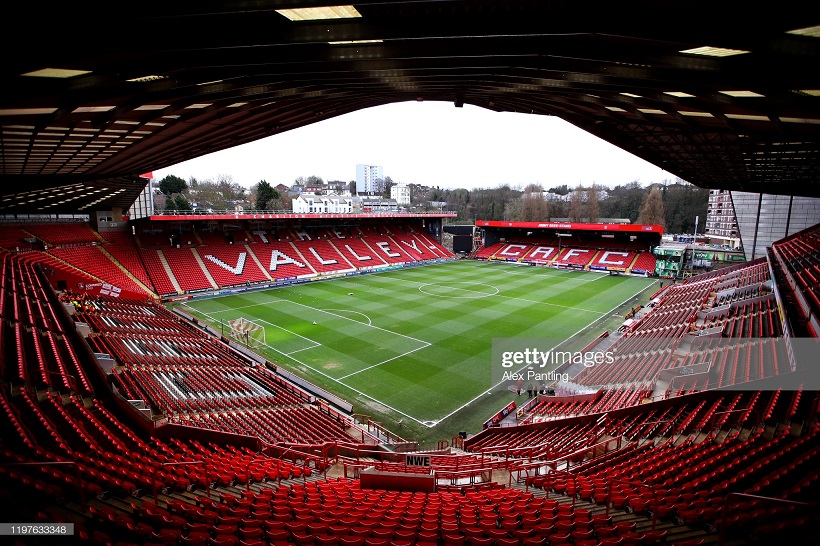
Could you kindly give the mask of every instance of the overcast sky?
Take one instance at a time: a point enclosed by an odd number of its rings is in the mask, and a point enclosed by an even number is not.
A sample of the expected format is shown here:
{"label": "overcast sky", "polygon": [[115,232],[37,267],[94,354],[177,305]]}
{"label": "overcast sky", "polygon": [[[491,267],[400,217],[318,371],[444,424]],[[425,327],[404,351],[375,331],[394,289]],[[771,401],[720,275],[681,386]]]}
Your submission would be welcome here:
{"label": "overcast sky", "polygon": [[274,185],[281,183],[290,186],[297,177],[316,175],[325,180],[355,180],[356,164],[382,165],[384,174],[396,181],[451,188],[488,188],[507,183],[514,187],[538,182],[547,188],[563,184],[574,186],[595,183],[610,187],[637,180],[643,185],[666,180],[676,180],[675,176],[558,118],[537,115],[498,113],[468,105],[458,109],[451,103],[429,102],[399,103],[362,110],[154,171],[155,181],[172,173],[187,180],[192,176],[200,180],[229,175],[242,186],[251,187],[263,179]]}

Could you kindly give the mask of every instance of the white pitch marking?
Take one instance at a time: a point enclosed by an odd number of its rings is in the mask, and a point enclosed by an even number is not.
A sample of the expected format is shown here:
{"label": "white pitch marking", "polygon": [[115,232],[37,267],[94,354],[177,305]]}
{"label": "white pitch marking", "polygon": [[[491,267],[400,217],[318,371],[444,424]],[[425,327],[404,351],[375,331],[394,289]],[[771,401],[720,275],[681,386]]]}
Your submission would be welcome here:
{"label": "white pitch marking", "polygon": [[[479,299],[482,297],[487,297],[496,296],[513,300],[522,301],[539,305],[545,305],[601,315],[606,315],[607,313],[576,307],[568,306],[557,304],[504,295],[499,292],[495,294],[488,294],[467,299]],[[422,288],[432,285],[446,286],[446,282],[442,283],[421,283],[417,281],[410,281],[422,285],[418,288],[421,292],[434,297],[447,298],[465,298],[467,297],[451,296],[433,295],[423,291]],[[485,285],[482,283],[471,283],[465,280],[463,284]],[[451,288],[454,290],[461,290],[471,292],[467,289],[457,288]]]}
{"label": "white pitch marking", "polygon": [[417,348],[391,358],[370,366],[366,367],[362,369],[340,377],[339,379],[342,380],[352,376],[368,370],[382,365],[393,360],[400,358],[425,348],[431,346],[431,343],[427,343],[426,345]]}
{"label": "white pitch marking", "polygon": [[[484,391],[458,408],[441,418],[438,422],[443,421],[458,412],[467,407],[489,392],[503,383],[505,381],[501,381],[491,386],[488,391]],[[569,337],[554,346],[550,351],[554,350],[574,338],[580,333],[605,317],[602,316],[591,323],[583,327]],[[620,304],[612,308],[609,312],[604,314],[607,315],[627,302],[631,299],[644,292],[650,287],[654,286],[654,281],[625,300]]]}
{"label": "white pitch marking", "polygon": [[368,321],[367,324],[368,326],[372,326],[372,321],[369,316],[363,313],[351,310],[341,309],[335,309],[329,308],[324,310],[329,311],[333,311],[347,313],[351,313],[359,315],[364,317]]}

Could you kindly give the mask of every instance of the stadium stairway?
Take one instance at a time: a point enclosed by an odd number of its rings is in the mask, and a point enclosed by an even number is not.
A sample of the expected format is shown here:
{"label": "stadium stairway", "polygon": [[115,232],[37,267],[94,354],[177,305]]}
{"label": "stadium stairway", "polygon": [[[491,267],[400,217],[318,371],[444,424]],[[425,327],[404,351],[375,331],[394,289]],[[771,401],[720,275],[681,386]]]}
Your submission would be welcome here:
{"label": "stadium stairway", "polygon": [[183,290],[175,276],[166,257],[160,249],[146,251],[150,253],[155,253],[168,279],[178,294],[182,294]]}
{"label": "stadium stairway", "polygon": [[273,280],[269,273],[267,269],[261,262],[252,248],[250,244],[246,243],[244,245],[250,257],[263,273],[268,280]]}
{"label": "stadium stairway", "polygon": [[219,288],[219,286],[216,282],[211,274],[208,270],[203,261],[201,256],[195,247],[190,249],[192,253],[196,262],[197,262],[203,273],[210,283],[215,290]]}

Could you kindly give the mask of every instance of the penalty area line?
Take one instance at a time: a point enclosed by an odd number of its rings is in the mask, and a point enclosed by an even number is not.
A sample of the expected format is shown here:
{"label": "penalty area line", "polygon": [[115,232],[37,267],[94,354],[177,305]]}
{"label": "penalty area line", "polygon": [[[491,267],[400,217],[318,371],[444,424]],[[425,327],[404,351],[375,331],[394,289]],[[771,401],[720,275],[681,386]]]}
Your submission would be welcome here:
{"label": "penalty area line", "polygon": [[326,378],[354,392],[361,397],[369,399],[378,404],[400,415],[429,428],[429,425],[413,416],[406,413],[391,406],[360,390],[345,383],[339,379],[331,376],[326,373],[307,364],[288,354],[281,352],[272,347],[272,350],[293,361],[300,365],[305,367]]}
{"label": "penalty area line", "polygon": [[382,365],[384,364],[403,357],[428,347],[432,345],[431,343],[425,343],[427,344],[422,346],[378,363],[368,366],[362,369],[340,377],[339,380],[342,380],[352,376]]}
{"label": "penalty area line", "polygon": [[[422,421],[415,417],[409,414],[391,406],[372,396],[358,389],[347,384],[340,380],[298,359],[290,354],[281,351],[267,344],[265,346],[274,352],[280,355],[285,359],[288,359],[336,383],[352,391],[361,397],[366,398],[402,416],[428,428],[433,427],[428,422]],[[212,321],[216,322],[218,320],[209,314],[189,307],[192,310],[207,317]],[[420,347],[414,350],[418,350],[430,345],[430,343],[419,340],[415,340],[426,344],[425,347]],[[281,300],[285,302],[290,300]],[[376,328],[381,330],[381,328],[375,327]]]}

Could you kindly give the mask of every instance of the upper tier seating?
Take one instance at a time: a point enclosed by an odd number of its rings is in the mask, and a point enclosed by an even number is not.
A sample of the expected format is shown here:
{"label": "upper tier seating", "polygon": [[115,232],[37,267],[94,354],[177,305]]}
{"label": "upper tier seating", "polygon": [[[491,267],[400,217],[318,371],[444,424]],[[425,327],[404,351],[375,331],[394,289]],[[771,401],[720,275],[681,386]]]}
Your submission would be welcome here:
{"label": "upper tier seating", "polygon": [[167,272],[163,264],[159,254],[160,250],[143,248],[138,250],[142,261],[146,266],[146,270],[158,294],[162,296],[176,294],[177,290]]}
{"label": "upper tier seating", "polygon": [[364,268],[381,267],[387,265],[386,257],[383,251],[377,251],[367,243],[367,239],[363,239],[356,237],[338,240],[334,240],[333,244],[345,257],[351,264],[358,268]]}
{"label": "upper tier seating", "polygon": [[273,279],[304,278],[315,276],[316,272],[308,259],[302,256],[296,245],[301,243],[294,243],[282,241],[269,243],[260,247],[256,247],[255,252],[262,265],[268,268],[268,272]]}
{"label": "upper tier seating", "polygon": [[[711,347],[698,340],[698,345],[688,349],[690,341],[684,342],[684,336],[717,327],[723,328],[723,337],[735,340],[764,337],[778,337],[783,335],[782,326],[772,306],[773,295],[760,299],[758,290],[746,294],[746,290],[751,284],[769,279],[765,260],[758,260],[751,263],[693,277],[683,282],[672,285],[661,291],[657,302],[643,313],[608,350],[614,355],[614,359],[583,370],[575,380],[584,385],[604,385],[652,381],[661,370],[697,363],[712,363],[710,379],[713,385],[726,386],[787,372],[786,358],[781,354],[782,346],[772,345],[773,353],[768,350],[754,354],[759,358],[750,358],[730,369],[724,369],[717,344]],[[745,302],[741,300],[728,304],[730,295],[753,298]],[[697,358],[683,358],[678,355],[687,351],[698,351]]]}
{"label": "upper tier seating", "polygon": [[299,249],[301,255],[317,273],[346,272],[355,270],[354,266],[338,251],[331,240],[323,239],[316,239],[309,241],[301,241],[294,243],[295,247]]}
{"label": "upper tier seating", "polygon": [[20,248],[28,248],[28,245],[23,240],[31,238],[31,234],[24,231],[24,226],[14,225],[4,225],[0,225],[0,248],[5,248],[9,250],[14,251]]}
{"label": "upper tier seating", "polygon": [[253,258],[252,251],[244,244],[227,244],[223,242],[218,244],[211,243],[206,247],[199,247],[198,251],[205,266],[213,278],[220,287],[226,287],[250,283],[269,281],[270,279]]}
{"label": "upper tier seating", "polygon": [[[151,285],[144,286],[137,283],[130,277],[97,246],[68,246],[70,247],[55,248],[48,251],[52,255],[112,285],[136,294],[151,294],[145,290]],[[136,262],[138,270],[143,269],[141,262]]]}
{"label": "upper tier seating", "polygon": [[206,276],[195,256],[192,248],[183,247],[181,248],[166,248],[161,250],[169,266],[180,286],[185,291],[192,291],[205,290],[215,288]]}
{"label": "upper tier seating", "polygon": [[781,270],[781,274],[786,282],[782,290],[791,294],[799,294],[795,298],[796,308],[791,310],[796,321],[798,317],[807,322],[805,327],[813,338],[820,335],[820,297],[818,293],[820,289],[820,236],[818,232],[818,226],[814,226],[776,243],[772,246],[775,262],[773,266]]}
{"label": "upper tier seating", "polygon": [[47,243],[49,246],[80,245],[94,243],[100,243],[101,239],[87,224],[67,223],[62,223],[58,224],[28,224],[23,228],[28,232]]}
{"label": "upper tier seating", "polygon": [[[120,367],[115,373],[117,384],[130,398],[146,400],[172,422],[212,429],[256,435],[268,442],[316,443],[338,440],[350,441],[351,437],[344,430],[350,424],[336,412],[324,412],[312,407],[302,407],[308,397],[271,372],[212,338],[204,336],[201,331],[159,306],[124,300],[96,303],[92,311],[79,313],[76,318],[89,324],[96,333],[89,341],[95,350],[112,355]],[[231,417],[224,412],[234,412]]]}

